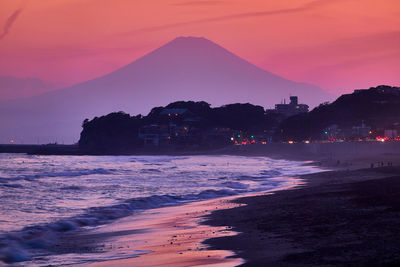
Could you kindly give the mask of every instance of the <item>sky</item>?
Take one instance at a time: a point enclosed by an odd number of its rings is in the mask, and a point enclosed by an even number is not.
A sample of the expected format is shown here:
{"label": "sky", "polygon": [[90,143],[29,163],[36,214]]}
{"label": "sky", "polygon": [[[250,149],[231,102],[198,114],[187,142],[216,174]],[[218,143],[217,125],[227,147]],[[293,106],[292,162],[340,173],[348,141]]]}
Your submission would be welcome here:
{"label": "sky", "polygon": [[[213,41],[241,57],[264,69],[291,80],[312,83],[336,94],[350,92],[356,88],[366,88],[380,84],[400,85],[400,0],[188,0],[0,0],[0,76],[31,77],[38,78],[55,88],[63,87],[104,75],[133,61],[179,36],[201,36]],[[8,91],[3,97],[9,97],[19,92]]]}

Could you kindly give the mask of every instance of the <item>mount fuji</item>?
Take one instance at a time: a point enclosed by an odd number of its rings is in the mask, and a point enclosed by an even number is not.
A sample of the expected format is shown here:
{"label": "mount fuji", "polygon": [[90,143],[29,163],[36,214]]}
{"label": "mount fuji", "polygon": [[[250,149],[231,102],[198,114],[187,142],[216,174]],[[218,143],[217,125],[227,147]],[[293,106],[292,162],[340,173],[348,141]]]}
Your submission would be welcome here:
{"label": "mount fuji", "polygon": [[325,101],[331,100],[332,96],[320,88],[310,84],[294,82],[278,76],[256,66],[230,52],[217,44],[204,38],[190,37],[179,37],[133,62],[109,74],[66,88],[26,98],[0,103],[0,124],[3,128],[0,132],[0,143],[7,143],[11,138],[17,142],[32,143],[62,142],[69,143],[78,141],[82,121],[86,118],[91,118],[116,111],[124,111],[131,114],[147,114],[152,107],[164,105],[177,100],[189,100],[198,101],[203,100],[215,106],[231,103],[244,103],[248,102],[266,107],[270,107],[293,94],[299,96],[300,102],[313,106]]}

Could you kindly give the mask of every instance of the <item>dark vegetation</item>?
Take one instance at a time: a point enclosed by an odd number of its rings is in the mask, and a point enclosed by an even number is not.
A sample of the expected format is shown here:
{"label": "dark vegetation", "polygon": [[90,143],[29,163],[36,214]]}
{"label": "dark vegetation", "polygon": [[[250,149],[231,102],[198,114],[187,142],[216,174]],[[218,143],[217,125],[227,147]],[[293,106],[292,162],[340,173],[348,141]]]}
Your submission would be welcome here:
{"label": "dark vegetation", "polygon": [[[86,119],[83,123],[83,129],[79,143],[79,147],[86,151],[100,153],[115,153],[134,152],[146,147],[146,142],[140,134],[147,127],[159,127],[152,132],[158,135],[161,145],[167,137],[168,148],[191,149],[200,149],[215,148],[232,144],[231,137],[244,137],[255,136],[256,140],[281,141],[293,140],[298,141],[309,140],[313,141],[324,139],[323,133],[325,128],[334,125],[343,128],[349,128],[363,124],[370,126],[376,132],[383,131],[383,129],[400,127],[400,91],[398,87],[382,86],[365,90],[360,90],[352,94],[343,95],[331,104],[324,103],[309,112],[285,118],[284,115],[272,112],[265,112],[263,107],[250,104],[231,104],[213,108],[207,102],[180,101],[172,103],[164,107],[154,107],[147,116],[138,115],[133,117],[123,112],[113,113],[90,120]],[[169,110],[176,111],[180,114],[168,114]],[[162,146],[157,143],[157,147]]]}
{"label": "dark vegetation", "polygon": [[[188,101],[179,101],[170,104],[164,107],[156,107],[151,110],[147,116],[138,115],[133,117],[123,112],[112,113],[101,117],[96,117],[91,120],[86,119],[83,123],[83,128],[79,142],[80,148],[89,151],[102,153],[115,152],[131,152],[143,148],[145,145],[144,141],[140,138],[139,133],[143,127],[156,125],[162,128],[166,128],[165,132],[169,133],[171,138],[168,143],[181,148],[183,143],[190,141],[190,148],[196,148],[201,149],[218,147],[215,141],[212,147],[204,145],[214,140],[225,140],[224,145],[231,143],[230,138],[234,132],[257,134],[261,134],[276,128],[281,120],[281,115],[277,114],[265,114],[263,107],[250,104],[232,104],[214,108],[211,108],[209,104],[203,101],[198,102]],[[172,124],[175,128],[180,126],[188,129],[188,133],[182,134],[172,130]],[[184,114],[169,114],[165,114],[165,110],[185,110]],[[161,135],[163,130],[159,130],[157,134]],[[224,132],[220,132],[223,128]]]}
{"label": "dark vegetation", "polygon": [[96,117],[90,121],[86,119],[83,123],[83,130],[81,133],[81,137],[79,141],[79,146],[84,149],[108,152],[116,149],[130,150],[134,149],[140,145],[140,141],[137,137],[138,130],[141,125],[142,119],[141,115],[131,117],[130,115],[123,112],[119,112],[113,113],[98,118]]}
{"label": "dark vegetation", "polygon": [[281,136],[282,140],[293,140],[297,141],[308,140],[321,140],[325,128],[335,124],[342,128],[347,128],[359,125],[363,123],[371,127],[374,131],[378,131],[381,135],[384,128],[395,128],[399,126],[400,120],[400,92],[399,88],[387,86],[378,86],[378,87],[360,91],[352,94],[341,95],[337,100],[330,104],[325,103],[312,110],[311,112],[290,117],[283,121],[281,125]]}

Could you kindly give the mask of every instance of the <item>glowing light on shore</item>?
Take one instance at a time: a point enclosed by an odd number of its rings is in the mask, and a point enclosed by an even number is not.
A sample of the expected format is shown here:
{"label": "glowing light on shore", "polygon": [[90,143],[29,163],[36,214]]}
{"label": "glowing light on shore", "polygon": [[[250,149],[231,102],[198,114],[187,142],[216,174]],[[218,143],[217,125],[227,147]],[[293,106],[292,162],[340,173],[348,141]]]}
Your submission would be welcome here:
{"label": "glowing light on shore", "polygon": [[383,137],[380,136],[376,137],[376,140],[380,142],[382,142],[389,141],[389,137]]}

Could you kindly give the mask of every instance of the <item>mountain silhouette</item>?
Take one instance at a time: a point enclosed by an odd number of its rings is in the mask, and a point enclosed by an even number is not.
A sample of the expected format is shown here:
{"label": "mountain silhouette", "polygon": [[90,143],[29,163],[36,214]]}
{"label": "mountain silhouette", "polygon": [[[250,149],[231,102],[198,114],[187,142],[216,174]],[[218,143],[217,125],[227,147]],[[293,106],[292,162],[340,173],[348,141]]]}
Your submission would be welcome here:
{"label": "mountain silhouette", "polygon": [[55,87],[46,83],[40,79],[34,77],[22,78],[15,77],[11,76],[0,76],[0,100],[7,100],[36,95],[42,93],[49,91]]}
{"label": "mountain silhouette", "polygon": [[86,118],[91,118],[116,111],[123,111],[133,114],[147,114],[152,107],[164,105],[177,100],[203,100],[215,105],[221,105],[231,103],[244,103],[248,102],[270,108],[291,95],[298,95],[300,102],[314,106],[322,102],[329,100],[333,97],[320,88],[309,84],[290,81],[257,67],[220,46],[204,38],[190,37],[179,37],[133,62],[107,75],[66,88],[28,98],[9,101],[0,105],[0,121],[3,130],[0,134],[0,142],[7,142],[11,139],[21,142],[28,143],[65,142],[70,143],[78,140],[82,121]]}

